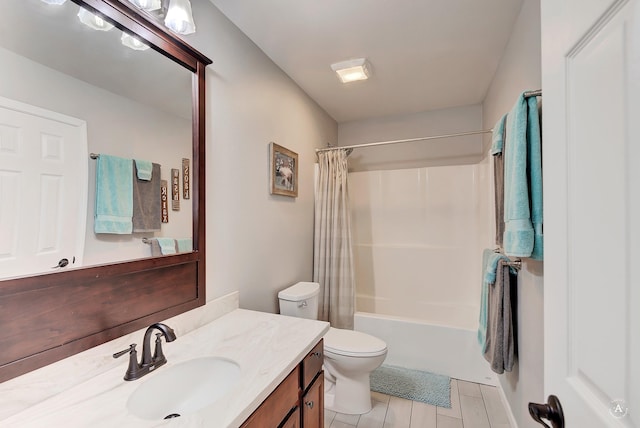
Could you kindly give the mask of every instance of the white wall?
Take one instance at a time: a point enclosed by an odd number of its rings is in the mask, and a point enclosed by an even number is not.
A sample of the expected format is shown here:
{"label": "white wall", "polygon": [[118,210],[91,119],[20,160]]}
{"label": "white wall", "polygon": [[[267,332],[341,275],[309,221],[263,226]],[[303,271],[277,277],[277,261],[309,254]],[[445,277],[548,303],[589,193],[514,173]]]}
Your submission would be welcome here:
{"label": "white wall", "polygon": [[[170,168],[181,168],[181,158],[191,158],[191,121],[115,94],[47,67],[0,47],[0,96],[23,102],[87,121],[88,152],[109,154],[127,158],[137,158],[159,163],[162,168],[162,179],[170,180]],[[93,226],[95,199],[95,161],[87,158],[88,169],[87,230],[86,228],[84,266],[151,256],[150,246],[142,242],[141,237],[154,234],[112,235],[94,235]],[[169,223],[162,225],[162,232],[157,232],[154,236],[192,237],[192,210],[189,201],[181,200],[181,211],[169,211]]]}
{"label": "white wall", "polygon": [[[422,112],[408,115],[393,116],[340,123],[338,130],[338,145],[342,146],[372,142],[405,139],[480,130],[482,125],[482,109],[480,105],[467,106]],[[451,138],[358,149],[351,154],[349,162],[350,171],[411,168],[429,166],[459,164],[474,164],[482,160],[482,139],[479,135]]]}
{"label": "white wall", "polygon": [[[295,282],[311,279],[313,262],[313,165],[316,159],[315,149],[337,139],[337,124],[236,27],[207,0],[192,0],[197,32],[185,39],[214,61],[206,70],[207,92],[206,181],[207,191],[207,300],[239,289],[241,307],[272,312],[277,312],[277,291]],[[299,196],[295,198],[269,195],[268,145],[271,140],[299,154]]]}
{"label": "white wall", "polygon": [[[519,358],[512,372],[498,377],[519,428],[534,428],[539,426],[529,417],[527,407],[529,402],[546,402],[543,390],[543,263],[525,259],[523,269],[519,272],[518,285],[518,322],[517,329]],[[500,64],[483,104],[484,128],[491,128],[502,115],[511,109],[518,94],[525,90],[541,88],[540,0],[525,0]],[[489,178],[486,183],[487,201],[485,208],[493,215],[493,190],[492,183]],[[493,246],[494,226],[493,221],[490,228],[484,231],[484,239],[488,247]],[[488,158],[482,162],[488,169],[493,167]],[[489,137],[485,143],[485,150],[489,147]]]}

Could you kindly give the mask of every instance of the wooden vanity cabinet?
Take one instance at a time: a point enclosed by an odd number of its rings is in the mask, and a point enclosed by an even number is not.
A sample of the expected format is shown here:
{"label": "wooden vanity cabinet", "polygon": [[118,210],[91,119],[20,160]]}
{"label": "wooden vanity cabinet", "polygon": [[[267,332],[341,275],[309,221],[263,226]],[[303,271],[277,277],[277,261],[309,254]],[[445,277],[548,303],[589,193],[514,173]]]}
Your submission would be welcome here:
{"label": "wooden vanity cabinet", "polygon": [[323,356],[323,341],[321,340],[309,353],[303,360],[301,364],[301,387],[302,395],[301,399],[302,427],[307,428],[324,428],[324,374],[322,370]]}
{"label": "wooden vanity cabinet", "polygon": [[323,343],[321,339],[318,343],[300,363],[239,428],[324,428],[324,374],[322,370],[323,352]]}

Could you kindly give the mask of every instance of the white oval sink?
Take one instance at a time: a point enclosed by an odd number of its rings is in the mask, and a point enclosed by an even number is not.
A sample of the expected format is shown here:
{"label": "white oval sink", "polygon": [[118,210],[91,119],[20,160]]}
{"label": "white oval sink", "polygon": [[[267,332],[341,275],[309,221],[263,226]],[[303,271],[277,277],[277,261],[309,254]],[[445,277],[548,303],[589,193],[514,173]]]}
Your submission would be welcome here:
{"label": "white oval sink", "polygon": [[143,419],[155,420],[187,415],[195,412],[213,403],[224,395],[239,379],[240,369],[239,365],[231,360],[215,357],[206,357],[191,360],[168,367],[159,367],[157,372],[149,374],[149,378],[131,394],[127,402],[127,407],[130,413]]}

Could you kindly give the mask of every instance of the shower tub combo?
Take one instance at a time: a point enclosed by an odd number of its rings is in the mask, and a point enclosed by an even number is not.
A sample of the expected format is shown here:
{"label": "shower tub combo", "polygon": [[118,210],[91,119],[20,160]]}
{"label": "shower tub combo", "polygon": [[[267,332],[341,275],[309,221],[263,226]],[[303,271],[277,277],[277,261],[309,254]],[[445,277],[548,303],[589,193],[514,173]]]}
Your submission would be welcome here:
{"label": "shower tub combo", "polygon": [[384,302],[372,302],[375,298],[364,296],[357,296],[358,310],[354,317],[354,329],[376,336],[387,343],[388,353],[385,364],[417,369],[445,375],[458,379],[496,386],[496,377],[482,356],[477,339],[477,318],[469,316],[478,312],[468,308],[426,304],[420,305],[420,313],[425,315],[418,318],[416,312],[409,311],[406,316],[387,315],[382,308],[376,312],[361,312],[359,308],[384,307]]}

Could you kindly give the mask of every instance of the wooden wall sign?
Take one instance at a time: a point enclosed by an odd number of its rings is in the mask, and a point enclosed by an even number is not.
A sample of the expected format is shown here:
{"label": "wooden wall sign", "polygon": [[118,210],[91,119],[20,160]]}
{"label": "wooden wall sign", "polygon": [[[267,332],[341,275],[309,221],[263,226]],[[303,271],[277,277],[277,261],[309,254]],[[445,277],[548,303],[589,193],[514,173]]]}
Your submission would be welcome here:
{"label": "wooden wall sign", "polygon": [[179,183],[180,185],[179,174],[180,173],[179,169],[171,169],[172,191],[172,210],[176,211],[180,211],[180,198]]}
{"label": "wooden wall sign", "polygon": [[161,213],[162,223],[169,223],[168,208],[168,185],[167,180],[161,180]]}
{"label": "wooden wall sign", "polygon": [[183,189],[183,199],[188,200],[190,199],[190,159],[184,158],[182,160]]}

